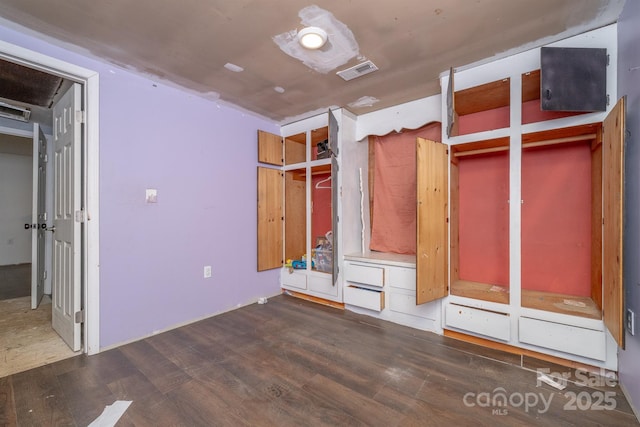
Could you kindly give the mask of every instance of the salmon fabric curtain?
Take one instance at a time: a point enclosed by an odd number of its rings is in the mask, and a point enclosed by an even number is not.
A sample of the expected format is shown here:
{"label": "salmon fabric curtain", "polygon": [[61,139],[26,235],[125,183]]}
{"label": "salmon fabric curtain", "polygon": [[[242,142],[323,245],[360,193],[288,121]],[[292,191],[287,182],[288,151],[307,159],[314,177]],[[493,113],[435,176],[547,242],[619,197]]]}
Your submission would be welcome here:
{"label": "salmon fabric curtain", "polygon": [[418,129],[374,137],[374,145],[375,159],[374,164],[373,215],[370,250],[403,254],[416,254],[416,141],[418,137],[435,141],[441,141],[441,122],[428,124]]}

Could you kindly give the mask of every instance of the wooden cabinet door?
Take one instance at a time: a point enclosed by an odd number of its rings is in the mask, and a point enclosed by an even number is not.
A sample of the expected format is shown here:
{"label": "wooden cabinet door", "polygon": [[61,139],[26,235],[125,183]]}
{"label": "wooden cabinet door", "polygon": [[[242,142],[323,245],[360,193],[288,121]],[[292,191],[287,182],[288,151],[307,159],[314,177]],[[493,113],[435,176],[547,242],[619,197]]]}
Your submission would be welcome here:
{"label": "wooden cabinet door", "polygon": [[283,171],[276,169],[258,167],[258,198],[257,203],[258,207],[257,242],[257,270],[261,271],[282,267],[283,261]]}
{"label": "wooden cabinet door", "polygon": [[283,140],[281,136],[269,133],[269,132],[258,130],[258,162],[263,163],[280,166],[284,165],[283,152]]}
{"label": "wooden cabinet door", "polygon": [[624,326],[623,248],[624,172],[625,99],[621,98],[606,118],[603,124],[603,235],[603,315],[605,324],[621,348],[624,348],[625,331]]}
{"label": "wooden cabinet door", "polygon": [[417,142],[417,240],[416,263],[416,304],[423,304],[446,296],[448,292],[448,240],[447,236],[448,200],[448,145],[424,139],[418,137]]}

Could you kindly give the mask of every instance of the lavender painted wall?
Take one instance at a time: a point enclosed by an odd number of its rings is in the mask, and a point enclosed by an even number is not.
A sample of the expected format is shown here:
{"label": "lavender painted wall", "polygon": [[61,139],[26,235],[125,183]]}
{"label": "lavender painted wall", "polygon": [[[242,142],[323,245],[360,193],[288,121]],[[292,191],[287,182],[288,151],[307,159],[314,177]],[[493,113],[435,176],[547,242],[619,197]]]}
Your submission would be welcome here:
{"label": "lavender painted wall", "polygon": [[[136,339],[166,328],[234,308],[277,293],[279,289],[278,270],[256,273],[256,204],[257,128],[279,133],[277,124],[213,102],[117,67],[50,44],[23,32],[0,25],[0,39],[55,58],[99,72],[100,80],[100,348]],[[158,203],[145,203],[145,188],[158,189]],[[204,265],[212,265],[213,278],[203,279]]]}
{"label": "lavender painted wall", "polygon": [[[640,238],[640,159],[640,68],[640,25],[640,1],[627,1],[618,23],[618,94],[627,96],[627,126],[628,134],[626,144],[625,193],[624,276],[626,307],[635,311],[636,317],[640,315]],[[636,321],[636,330],[635,337],[626,332],[626,349],[619,352],[619,371],[620,379],[637,414],[640,409],[640,322]]]}

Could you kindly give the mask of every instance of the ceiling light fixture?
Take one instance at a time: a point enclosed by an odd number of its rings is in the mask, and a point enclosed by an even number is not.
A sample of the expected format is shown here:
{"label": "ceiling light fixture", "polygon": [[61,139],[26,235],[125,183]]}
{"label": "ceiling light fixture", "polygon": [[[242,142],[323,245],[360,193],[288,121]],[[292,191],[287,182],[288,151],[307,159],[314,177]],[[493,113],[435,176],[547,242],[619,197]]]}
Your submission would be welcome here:
{"label": "ceiling light fixture", "polygon": [[237,73],[244,71],[244,68],[235,64],[231,63],[226,63],[224,66],[224,68],[234,72],[239,72]]}
{"label": "ceiling light fixture", "polygon": [[328,37],[326,31],[320,28],[316,27],[307,27],[299,31],[297,35],[299,43],[305,48],[308,49],[313,50],[321,48],[326,42]]}

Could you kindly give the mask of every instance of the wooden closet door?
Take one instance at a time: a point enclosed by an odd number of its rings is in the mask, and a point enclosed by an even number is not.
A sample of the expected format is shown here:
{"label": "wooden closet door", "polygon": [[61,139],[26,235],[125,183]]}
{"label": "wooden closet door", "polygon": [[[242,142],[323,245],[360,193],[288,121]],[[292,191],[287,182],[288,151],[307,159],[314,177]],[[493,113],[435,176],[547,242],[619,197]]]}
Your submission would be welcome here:
{"label": "wooden closet door", "polygon": [[257,270],[260,271],[277,268],[283,266],[283,172],[277,169],[258,167],[258,193],[257,256]]}
{"label": "wooden closet door", "polygon": [[422,304],[446,296],[448,292],[448,240],[447,236],[448,200],[448,145],[424,139],[418,137],[416,158],[417,164],[417,237],[416,266],[416,304]]}
{"label": "wooden closet door", "polygon": [[624,145],[626,98],[622,97],[606,118],[603,124],[603,265],[603,314],[605,324],[621,348],[624,348],[625,331],[624,326],[624,294],[623,271],[623,234],[624,226],[623,221],[624,199]]}

